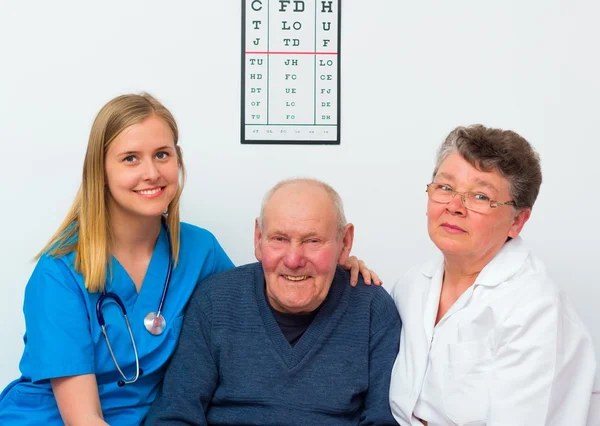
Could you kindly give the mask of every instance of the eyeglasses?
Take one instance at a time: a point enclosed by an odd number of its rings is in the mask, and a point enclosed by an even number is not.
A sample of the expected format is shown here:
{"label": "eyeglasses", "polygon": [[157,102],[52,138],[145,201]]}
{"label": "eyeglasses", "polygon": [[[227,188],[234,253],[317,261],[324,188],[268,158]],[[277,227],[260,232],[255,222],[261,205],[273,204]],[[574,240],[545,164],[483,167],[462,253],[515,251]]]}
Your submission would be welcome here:
{"label": "eyeglasses", "polygon": [[472,211],[480,213],[489,213],[491,209],[506,205],[516,206],[515,201],[500,202],[496,200],[492,200],[484,194],[471,192],[459,192],[454,190],[448,185],[440,183],[429,183],[426,191],[430,200],[439,203],[447,204],[451,202],[456,195],[460,195],[464,207]]}

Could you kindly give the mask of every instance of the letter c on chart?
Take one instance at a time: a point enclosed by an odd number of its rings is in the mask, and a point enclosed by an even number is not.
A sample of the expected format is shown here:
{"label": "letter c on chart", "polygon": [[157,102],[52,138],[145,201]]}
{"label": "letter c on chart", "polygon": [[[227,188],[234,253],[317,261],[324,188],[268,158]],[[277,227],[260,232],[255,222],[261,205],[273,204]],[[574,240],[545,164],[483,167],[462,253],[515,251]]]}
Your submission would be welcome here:
{"label": "letter c on chart", "polygon": [[[262,1],[260,0],[253,0],[251,4],[251,6],[254,11],[258,11],[262,10]],[[256,7],[255,6],[256,2],[259,5],[258,8]]]}

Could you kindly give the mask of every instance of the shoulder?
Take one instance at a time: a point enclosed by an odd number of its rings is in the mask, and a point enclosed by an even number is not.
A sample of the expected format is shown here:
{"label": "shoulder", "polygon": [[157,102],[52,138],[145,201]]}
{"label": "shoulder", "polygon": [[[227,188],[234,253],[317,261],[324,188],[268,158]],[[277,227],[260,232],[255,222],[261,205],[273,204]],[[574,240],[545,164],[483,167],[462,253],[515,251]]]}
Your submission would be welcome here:
{"label": "shoulder", "polygon": [[42,255],[39,259],[30,277],[25,290],[25,303],[27,304],[37,300],[52,300],[59,295],[64,296],[71,294],[79,298],[87,294],[82,275],[75,270],[75,257],[74,253],[70,253],[60,257],[46,255]]}
{"label": "shoulder", "polygon": [[[355,298],[369,300],[371,304],[378,305],[393,305],[393,301],[391,296],[385,288],[381,286],[372,285],[366,285],[360,276],[356,287],[351,288],[352,292],[352,296]],[[349,279],[346,285],[350,286]]]}
{"label": "shoulder", "polygon": [[587,328],[566,295],[548,274],[544,265],[538,258],[530,253],[517,273],[490,292],[490,303],[497,312],[498,323],[495,329],[498,347],[518,348],[522,350],[538,351],[543,348],[554,352],[557,372],[568,364],[578,364],[577,368],[592,371],[595,367],[595,359],[592,339]]}
{"label": "shoulder", "polygon": [[345,289],[350,290],[350,297],[355,300],[362,300],[367,301],[370,303],[382,304],[393,303],[391,296],[389,294],[383,286],[369,285],[365,284],[363,278],[359,273],[357,285],[353,287],[350,284],[350,272],[338,266],[334,277],[335,285],[341,286]]}
{"label": "shoulder", "polygon": [[72,282],[77,281],[77,278],[82,278],[81,274],[76,271],[75,266],[75,253],[73,252],[60,256],[56,256],[45,254],[40,256],[32,274],[30,281],[35,281],[35,279],[47,278],[51,280],[53,279],[61,283]]}
{"label": "shoulder", "polygon": [[518,269],[509,277],[495,286],[489,287],[490,300],[495,301],[500,306],[505,306],[505,315],[509,317],[517,313],[524,311],[532,311],[535,309],[544,309],[555,310],[562,298],[561,292],[559,288],[549,275],[542,261],[530,253],[520,265]]}
{"label": "shoulder", "polygon": [[216,240],[215,236],[211,232],[206,229],[187,223],[181,221],[180,228],[180,237],[183,244],[195,244],[193,245],[201,244],[208,245],[212,246]]}
{"label": "shoulder", "polygon": [[506,243],[488,264],[482,269],[474,284],[486,289],[490,299],[499,303],[507,301],[502,305],[508,309],[517,309],[521,306],[525,306],[536,301],[540,303],[554,304],[560,297],[560,289],[549,275],[543,262],[532,253],[522,238],[518,237]]}
{"label": "shoulder", "polygon": [[233,295],[240,296],[254,290],[254,285],[257,273],[262,274],[262,269],[260,263],[257,262],[237,267],[214,274],[203,280],[198,284],[195,293],[195,297],[201,297],[202,294],[212,298],[228,298]]}
{"label": "shoulder", "polygon": [[372,331],[375,332],[388,326],[401,327],[401,321],[398,310],[391,296],[383,287],[372,286],[373,300],[371,307],[372,314],[371,327]]}
{"label": "shoulder", "polygon": [[392,284],[389,291],[393,299],[398,306],[402,305],[406,302],[414,297],[420,297],[423,291],[427,289],[429,284],[439,268],[443,267],[443,261],[439,256],[418,264],[412,267]]}
{"label": "shoulder", "polygon": [[[516,339],[520,336],[527,336],[535,342],[545,339],[549,341],[554,341],[553,345],[561,345],[567,335],[571,341],[590,341],[589,333],[566,295],[549,275],[543,262],[532,253],[528,251],[515,266],[506,261],[497,266],[501,272],[514,268],[511,275],[495,286],[482,286],[482,301],[493,310],[497,321],[498,341]],[[555,341],[550,339],[559,339]]]}
{"label": "shoulder", "polygon": [[507,312],[507,317],[532,316],[537,311],[547,311],[559,321],[566,319],[584,328],[579,318],[566,295],[549,275],[543,262],[534,255],[530,253],[525,260],[522,266],[514,275],[501,285],[503,295],[510,300],[510,308]]}
{"label": "shoulder", "polygon": [[401,324],[399,313],[393,300],[389,293],[382,287],[373,286],[367,286],[372,287],[371,292],[372,292],[371,317],[371,328],[374,333],[381,329],[391,325],[399,328]]}
{"label": "shoulder", "polygon": [[[348,279],[342,284],[348,287],[347,292],[348,290],[353,304],[368,306],[370,311],[371,325],[371,329],[373,333],[387,326],[400,326],[400,319],[398,311],[392,298],[384,287],[372,285],[366,285],[360,276],[356,287],[351,287],[349,283],[349,274]],[[345,275],[348,272],[344,271]]]}
{"label": "shoulder", "polygon": [[232,268],[233,264],[213,234],[208,230],[189,224],[182,222],[180,230],[180,256],[186,261],[190,261],[197,265],[203,265],[200,277],[201,279],[205,277],[224,270]]}
{"label": "shoulder", "polygon": [[531,252],[526,259],[522,266],[516,274],[507,281],[509,282],[513,282],[523,289],[525,291],[537,296],[544,296],[553,298],[557,298],[560,294],[560,290],[548,273],[544,263]]}
{"label": "shoulder", "polygon": [[208,284],[216,282],[221,283],[226,287],[229,286],[237,286],[248,282],[249,280],[253,281],[258,270],[262,275],[262,269],[259,262],[252,263],[233,268],[213,275],[204,280],[203,283],[208,283]]}

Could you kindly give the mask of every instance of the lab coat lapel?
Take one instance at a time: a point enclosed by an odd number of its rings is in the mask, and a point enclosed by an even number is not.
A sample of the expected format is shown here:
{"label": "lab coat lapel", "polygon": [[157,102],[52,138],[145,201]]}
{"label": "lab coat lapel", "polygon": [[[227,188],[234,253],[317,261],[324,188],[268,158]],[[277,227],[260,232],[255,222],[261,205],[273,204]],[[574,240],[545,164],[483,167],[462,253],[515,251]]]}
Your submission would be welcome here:
{"label": "lab coat lapel", "polygon": [[422,301],[423,325],[428,347],[427,350],[428,352],[433,336],[433,331],[435,327],[435,322],[437,315],[442,284],[443,276],[443,261],[429,263],[423,268],[421,272],[424,278],[429,283],[424,288]]}
{"label": "lab coat lapel", "polygon": [[[413,282],[406,288],[407,294],[397,296],[404,298],[404,308],[401,314],[404,328],[401,343],[400,353],[394,368],[403,370],[402,376],[406,379],[407,383],[399,384],[395,392],[395,398],[400,398],[403,412],[412,413],[420,392],[420,387],[426,373],[429,357],[429,351],[432,340],[440,294],[443,272],[443,259],[441,258],[428,262],[422,266],[415,277],[418,282]],[[410,386],[408,392],[404,386]]]}

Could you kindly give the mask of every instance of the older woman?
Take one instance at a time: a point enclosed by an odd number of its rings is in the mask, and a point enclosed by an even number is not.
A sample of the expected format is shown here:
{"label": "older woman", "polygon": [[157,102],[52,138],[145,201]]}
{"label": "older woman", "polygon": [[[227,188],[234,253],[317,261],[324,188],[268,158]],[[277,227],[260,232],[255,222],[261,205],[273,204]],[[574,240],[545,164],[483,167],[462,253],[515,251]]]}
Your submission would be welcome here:
{"label": "older woman", "polygon": [[542,179],[539,157],[527,141],[514,132],[476,126],[458,128],[451,132],[439,150],[432,183],[427,185],[428,203],[427,214],[429,235],[442,254],[440,258],[413,269],[396,285],[392,292],[403,321],[403,337],[392,375],[390,402],[397,421],[402,425],[510,425],[585,425],[596,366],[591,339],[572,307],[548,275],[542,262],[531,253],[519,235],[530,216]]}

